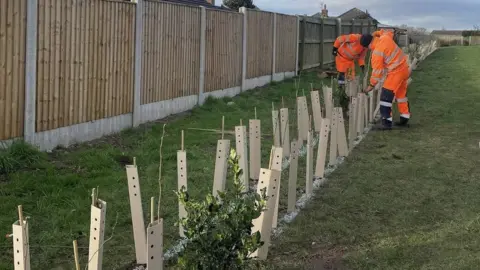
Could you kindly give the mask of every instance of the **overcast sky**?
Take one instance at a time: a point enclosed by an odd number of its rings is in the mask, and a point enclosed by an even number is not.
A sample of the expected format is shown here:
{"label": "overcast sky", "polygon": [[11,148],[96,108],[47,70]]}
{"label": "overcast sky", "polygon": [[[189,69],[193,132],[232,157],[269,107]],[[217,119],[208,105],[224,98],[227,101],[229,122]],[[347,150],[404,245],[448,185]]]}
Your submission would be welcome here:
{"label": "overcast sky", "polygon": [[[384,24],[395,25],[406,24],[410,26],[424,27],[431,30],[444,28],[454,30],[472,29],[474,25],[480,25],[480,0],[457,0],[453,1],[441,0],[334,0],[323,0],[327,7],[330,16],[336,16],[354,7],[364,10],[368,10],[372,16]],[[321,10],[321,0],[254,0],[254,4],[261,9],[289,14],[306,14],[311,15],[316,12]]]}

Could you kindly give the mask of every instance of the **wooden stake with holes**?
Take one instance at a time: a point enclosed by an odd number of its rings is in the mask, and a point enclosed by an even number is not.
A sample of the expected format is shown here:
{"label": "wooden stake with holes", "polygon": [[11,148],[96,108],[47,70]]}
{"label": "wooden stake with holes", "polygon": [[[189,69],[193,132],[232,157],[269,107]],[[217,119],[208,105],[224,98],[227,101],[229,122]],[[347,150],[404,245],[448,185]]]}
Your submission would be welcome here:
{"label": "wooden stake with holes", "polygon": [[239,157],[239,165],[243,172],[240,178],[244,186],[244,191],[249,191],[249,173],[248,154],[248,150],[246,130],[246,126],[244,126],[240,122],[240,126],[236,126],[235,129],[236,152]]}
{"label": "wooden stake with holes", "polygon": [[250,166],[249,171],[251,179],[258,180],[261,164],[261,121],[257,119],[250,119],[249,122],[249,158]]}
{"label": "wooden stake with holes", "polygon": [[279,111],[274,109],[272,103],[272,124],[273,136],[274,146],[279,147],[281,147],[281,137],[279,117]]}
{"label": "wooden stake with holes", "polygon": [[338,131],[337,126],[337,114],[336,110],[332,110],[332,116],[330,132],[331,133],[330,138],[330,144],[329,151],[330,149],[329,160],[329,165],[335,165],[337,164],[338,150],[337,135]]}
{"label": "wooden stake with holes", "polygon": [[[187,189],[187,159],[186,152],[184,148],[184,132],[182,129],[181,134],[181,149],[177,151],[177,175],[178,191],[180,191],[183,186]],[[187,214],[184,206],[179,202],[178,201],[179,209],[179,219],[186,217]],[[179,233],[180,237],[184,237],[184,233],[182,225],[179,225]]]}
{"label": "wooden stake with holes", "polygon": [[325,170],[326,156],[329,136],[330,130],[330,120],[328,119],[323,119],[322,122],[322,129],[319,136],[319,141],[318,146],[316,163],[315,172],[315,177],[322,178],[324,177]]}
{"label": "wooden stake with holes", "polygon": [[337,140],[338,150],[339,156],[343,156],[344,157],[348,156],[349,151],[348,148],[346,135],[345,128],[345,122],[343,116],[343,111],[341,107],[337,107],[336,109],[336,113],[337,117],[336,116],[337,130]]}
{"label": "wooden stake with holes", "polygon": [[330,124],[332,124],[333,102],[333,97],[332,88],[325,86],[323,88],[324,101],[325,105],[325,118],[330,120]]}
{"label": "wooden stake with holes", "polygon": [[[214,177],[213,191],[213,195],[217,197],[218,191],[223,192],[226,187],[226,181],[228,166],[228,160],[230,149],[230,140],[225,140],[223,132],[222,133],[222,139],[217,141],[217,146],[216,157]],[[224,117],[222,117],[222,132],[224,129]]]}
{"label": "wooden stake with holes", "polygon": [[75,268],[76,270],[80,270],[79,258],[78,249],[77,240],[74,240],[73,243],[74,252]]}
{"label": "wooden stake with holes", "polygon": [[[148,259],[147,268],[150,269],[154,269],[163,270],[164,265],[163,250],[163,219],[159,219],[155,221],[152,210],[152,217],[150,222],[147,228],[147,261]],[[151,205],[151,209],[154,209],[154,199],[152,196]]]}
{"label": "wooden stake with holes", "polygon": [[23,210],[21,205],[18,206],[18,213],[19,219],[12,224],[13,251],[14,257],[14,270],[31,270],[30,263],[29,240],[29,235],[28,224],[27,220],[23,216]]}
{"label": "wooden stake with holes", "polygon": [[259,180],[257,187],[257,193],[262,195],[262,190],[266,188],[267,201],[266,210],[262,212],[260,216],[252,221],[253,225],[252,229],[252,233],[260,232],[261,236],[261,241],[263,241],[264,245],[251,254],[250,257],[256,257],[260,260],[264,260],[267,258],[271,235],[273,215],[276,201],[277,186],[279,182],[278,178],[279,179],[281,172],[275,170],[263,169],[263,167],[260,171]]}
{"label": "wooden stake with holes", "polygon": [[295,210],[296,198],[297,179],[298,169],[298,157],[299,145],[297,141],[293,140],[291,143],[291,148],[289,168],[288,197],[288,203],[287,210],[288,212],[292,212]]}
{"label": "wooden stake with holes", "polygon": [[357,116],[357,99],[356,97],[352,97],[351,102],[351,104],[349,112],[349,147],[350,151],[353,149],[354,143],[357,136],[356,126]]}
{"label": "wooden stake with holes", "polygon": [[281,135],[282,144],[281,146],[283,149],[283,153],[284,157],[290,155],[290,150],[291,152],[290,145],[290,136],[289,132],[290,130],[289,117],[289,113],[288,108],[283,108],[281,109],[280,110],[280,125],[281,131],[280,129]]}
{"label": "wooden stake with holes", "polygon": [[306,150],[307,150],[306,157],[306,194],[310,196],[313,192],[313,134],[314,130],[309,130],[308,134]]}
{"label": "wooden stake with holes", "polygon": [[[280,147],[273,147],[271,153],[271,159],[270,157],[271,163],[269,169],[282,172],[283,149]],[[277,226],[278,219],[279,201],[280,194],[281,180],[281,173],[278,178],[275,206],[274,208],[272,224],[272,228],[276,228]]]}
{"label": "wooden stake with holes", "polygon": [[311,96],[312,110],[314,125],[314,131],[316,132],[320,132],[321,128],[322,112],[319,91],[317,90],[313,90],[315,91],[311,91]]}
{"label": "wooden stake with holes", "polygon": [[147,263],[145,250],[146,246],[146,236],[144,219],[142,203],[141,198],[140,186],[137,166],[135,165],[127,165],[126,170],[128,183],[129,197],[134,237],[137,264],[145,264]]}
{"label": "wooden stake with holes", "polygon": [[[100,200],[95,193],[95,189],[93,189],[92,196],[94,198],[91,207],[91,213],[90,236],[89,242],[88,269],[91,270],[101,270],[103,262],[103,246],[105,231],[105,227],[106,209],[107,205],[105,201]],[[144,251],[145,248],[145,241],[142,247]],[[143,228],[144,224],[141,224],[141,228]],[[145,253],[143,253],[143,257],[145,257]],[[145,261],[140,263],[146,263]],[[137,244],[137,241],[134,242]]]}

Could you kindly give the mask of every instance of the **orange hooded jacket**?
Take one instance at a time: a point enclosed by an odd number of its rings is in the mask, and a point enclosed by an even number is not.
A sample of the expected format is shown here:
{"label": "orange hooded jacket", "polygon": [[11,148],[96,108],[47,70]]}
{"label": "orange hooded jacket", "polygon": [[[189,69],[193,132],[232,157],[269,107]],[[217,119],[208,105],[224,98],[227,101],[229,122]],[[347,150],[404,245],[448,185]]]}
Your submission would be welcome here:
{"label": "orange hooded jacket", "polygon": [[383,76],[384,70],[386,70],[388,74],[392,74],[398,71],[406,69],[408,72],[408,67],[407,58],[400,47],[397,45],[393,39],[394,33],[390,31],[381,30],[373,32],[374,39],[369,46],[372,51],[371,61],[372,67],[372,74],[370,80],[370,85],[375,86]]}
{"label": "orange hooded jacket", "polygon": [[358,59],[358,63],[360,66],[365,65],[365,59],[366,53],[368,49],[362,46],[360,43],[361,34],[350,34],[346,35],[342,35],[338,37],[335,41],[333,46],[338,49],[338,55],[339,55],[347,60],[353,61]]}

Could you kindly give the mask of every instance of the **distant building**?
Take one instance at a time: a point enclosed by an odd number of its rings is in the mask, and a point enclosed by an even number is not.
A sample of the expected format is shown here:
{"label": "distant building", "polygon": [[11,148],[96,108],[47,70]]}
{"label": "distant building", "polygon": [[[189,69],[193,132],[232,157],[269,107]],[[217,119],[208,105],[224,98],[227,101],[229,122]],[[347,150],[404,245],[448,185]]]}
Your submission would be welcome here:
{"label": "distant building", "polygon": [[449,42],[462,39],[462,34],[463,30],[433,30],[431,33],[431,35],[435,37],[437,39]]}

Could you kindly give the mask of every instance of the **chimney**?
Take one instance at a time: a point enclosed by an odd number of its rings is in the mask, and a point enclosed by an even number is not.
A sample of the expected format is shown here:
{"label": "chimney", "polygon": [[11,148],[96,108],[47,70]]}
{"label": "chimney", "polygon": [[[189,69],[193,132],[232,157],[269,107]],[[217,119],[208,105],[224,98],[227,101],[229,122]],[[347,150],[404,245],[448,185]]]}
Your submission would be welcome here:
{"label": "chimney", "polygon": [[214,5],[215,5],[215,0],[206,0],[209,4]]}
{"label": "chimney", "polygon": [[323,18],[327,18],[328,16],[328,11],[326,5],[327,4],[325,4],[321,12],[321,17]]}

